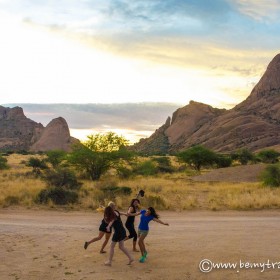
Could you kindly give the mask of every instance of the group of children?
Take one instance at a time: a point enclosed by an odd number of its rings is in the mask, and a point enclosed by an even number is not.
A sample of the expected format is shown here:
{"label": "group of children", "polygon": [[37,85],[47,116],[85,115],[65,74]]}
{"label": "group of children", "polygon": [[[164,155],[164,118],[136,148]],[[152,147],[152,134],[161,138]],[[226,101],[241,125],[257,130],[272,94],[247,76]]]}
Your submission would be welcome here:
{"label": "group of children", "polygon": [[[119,243],[119,247],[124,253],[128,258],[128,265],[130,265],[134,260],[129,252],[124,245],[124,241],[133,238],[133,251],[138,252],[136,246],[138,237],[138,244],[141,252],[141,256],[139,262],[144,263],[147,257],[147,251],[145,245],[144,240],[148,234],[149,230],[149,222],[153,220],[154,221],[164,225],[170,225],[160,220],[158,215],[153,207],[149,207],[147,210],[143,210],[139,211],[140,202],[138,198],[140,196],[144,197],[144,192],[142,189],[138,194],[136,198],[132,200],[128,209],[127,213],[116,211],[116,206],[114,202],[109,202],[108,206],[104,210],[104,217],[99,228],[99,235],[91,240],[84,243],[84,250],[92,243],[102,239],[105,234],[105,240],[102,245],[100,253],[105,253],[104,249],[108,242],[112,233],[112,227],[114,231],[110,248],[109,258],[104,265],[111,266],[114,253],[114,249],[117,243]],[[140,222],[138,228],[138,236],[134,227],[135,218],[134,217],[140,215]],[[127,216],[127,219],[125,225],[130,235],[126,236],[126,231],[124,227],[121,219],[121,215]]]}

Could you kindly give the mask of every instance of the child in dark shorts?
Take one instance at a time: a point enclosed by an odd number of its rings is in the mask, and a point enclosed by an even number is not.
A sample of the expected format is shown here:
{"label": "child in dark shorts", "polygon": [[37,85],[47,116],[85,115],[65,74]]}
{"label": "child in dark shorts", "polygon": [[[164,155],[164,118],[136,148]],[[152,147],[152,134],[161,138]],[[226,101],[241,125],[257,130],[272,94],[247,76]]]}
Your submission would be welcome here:
{"label": "child in dark shorts", "polygon": [[100,250],[100,253],[106,253],[106,251],[104,251],[104,249],[106,246],[111,236],[112,231],[110,227],[109,231],[107,231],[107,229],[108,223],[106,222],[107,220],[105,213],[105,210],[104,213],[104,217],[101,222],[99,229],[99,235],[91,240],[84,243],[84,249],[88,249],[86,248],[92,243],[101,240],[105,234],[105,239]]}
{"label": "child in dark shorts", "polygon": [[109,231],[111,226],[114,230],[114,232],[110,248],[110,253],[108,261],[106,261],[104,265],[111,266],[114,253],[114,250],[116,243],[119,243],[119,247],[121,251],[123,251],[126,256],[127,256],[129,260],[128,265],[130,265],[134,260],[127,250],[124,245],[124,241],[126,237],[126,232],[121,220],[120,214],[126,215],[126,213],[120,213],[119,211],[115,210],[115,205],[112,201],[109,205],[109,207],[106,207],[107,211],[108,211],[107,220],[109,223],[107,227],[108,232]]}

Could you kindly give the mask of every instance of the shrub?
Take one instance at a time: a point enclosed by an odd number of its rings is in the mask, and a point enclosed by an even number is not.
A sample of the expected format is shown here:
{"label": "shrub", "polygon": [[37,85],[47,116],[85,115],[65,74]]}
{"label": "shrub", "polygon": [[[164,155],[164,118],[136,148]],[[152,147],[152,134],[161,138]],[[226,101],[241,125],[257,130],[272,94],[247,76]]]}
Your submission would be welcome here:
{"label": "shrub", "polygon": [[116,169],[117,171],[117,173],[120,178],[125,179],[126,179],[132,176],[133,174],[132,170],[124,166],[120,166]]}
{"label": "shrub", "polygon": [[121,186],[123,187],[119,187],[117,191],[119,194],[126,195],[131,195],[132,191],[132,190],[131,188],[126,186]]}
{"label": "shrub", "polygon": [[158,195],[147,195],[149,196],[145,196],[142,200],[142,204],[147,206],[148,207],[154,207],[157,211],[157,209],[161,210],[166,208],[166,204],[162,197]]}
{"label": "shrub", "polygon": [[217,155],[216,160],[215,158],[215,162],[218,168],[221,168],[230,167],[232,163],[232,158],[228,156],[224,155]]}
{"label": "shrub", "polygon": [[274,187],[279,187],[280,185],[280,166],[276,164],[271,165],[267,166],[263,173],[261,174],[262,180],[263,181],[264,185]]}
{"label": "shrub", "polygon": [[132,191],[130,187],[122,186],[124,187],[112,186],[108,186],[101,189],[107,196],[113,198],[117,195],[129,195],[133,192]]}
{"label": "shrub", "polygon": [[74,191],[59,187],[52,187],[54,188],[44,189],[38,194],[36,203],[37,202],[40,203],[47,203],[50,199],[54,204],[61,205],[65,205],[71,203],[76,203],[78,200],[78,194]]}
{"label": "shrub", "polygon": [[254,157],[253,153],[251,153],[248,149],[244,148],[237,152],[237,158],[242,165],[246,165],[250,162],[248,161],[254,161],[255,158]]}
{"label": "shrub", "polygon": [[44,176],[44,180],[46,181],[48,186],[53,187],[51,186],[58,187],[65,187],[68,189],[76,190],[80,188],[81,184],[79,181],[78,183],[75,173],[71,170],[67,168],[57,168],[59,169],[51,170],[47,170]]}
{"label": "shrub", "polygon": [[257,156],[262,162],[267,163],[272,163],[270,164],[276,163],[278,162],[278,158],[280,155],[280,153],[274,150],[270,149],[268,150],[264,150],[258,153]]}
{"label": "shrub", "polygon": [[47,154],[47,158],[46,161],[50,163],[53,167],[54,168],[58,167],[65,158],[66,156],[66,152],[61,150],[51,150],[53,151],[49,151],[45,154]]}
{"label": "shrub", "polygon": [[37,175],[41,175],[41,169],[47,169],[48,167],[44,159],[40,159],[35,157],[30,157],[27,162],[26,165],[27,166],[34,168],[32,169],[33,173]]}
{"label": "shrub", "polygon": [[7,206],[14,205],[18,205],[20,201],[18,197],[16,196],[8,196],[5,198],[5,202],[4,205]]}
{"label": "shrub", "polygon": [[7,159],[3,157],[0,155],[0,170],[8,169],[9,167],[7,163]]}
{"label": "shrub", "polygon": [[140,163],[135,166],[134,165],[133,172],[139,175],[147,176],[154,175],[157,173],[157,168],[154,162],[150,160],[147,160],[147,161]]}
{"label": "shrub", "polygon": [[170,158],[165,156],[161,156],[163,157],[157,157],[153,158],[153,161],[157,163],[157,172],[162,173],[173,173],[175,170],[173,166],[171,164]]}

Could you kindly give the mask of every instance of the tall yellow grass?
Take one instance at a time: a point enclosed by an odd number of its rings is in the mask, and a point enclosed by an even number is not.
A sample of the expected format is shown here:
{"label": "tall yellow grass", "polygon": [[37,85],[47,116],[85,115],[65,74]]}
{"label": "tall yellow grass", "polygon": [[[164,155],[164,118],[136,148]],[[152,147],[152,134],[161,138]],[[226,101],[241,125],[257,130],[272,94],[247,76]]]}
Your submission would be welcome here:
{"label": "tall yellow grass", "polygon": [[[166,209],[178,211],[193,209],[218,210],[224,210],[228,209],[237,210],[262,209],[271,209],[280,207],[280,189],[274,188],[263,187],[261,183],[227,183],[195,182],[191,180],[191,176],[192,172],[188,171],[184,172],[159,176],[147,177],[139,176],[132,179],[121,180],[114,176],[110,175],[103,177],[100,182],[95,182],[87,180],[83,180],[83,185],[79,191],[79,203],[68,207],[76,209],[97,209],[101,204],[105,205],[113,198],[120,209],[126,209],[129,204],[141,188],[146,192],[145,197],[141,199],[143,207],[153,206],[160,210]],[[0,171],[0,206],[5,207],[16,205],[27,207],[37,207],[35,201],[38,193],[47,186],[42,180],[26,176],[26,172],[31,171],[31,168],[26,167],[22,162],[23,160],[27,161],[30,156],[17,155],[16,154],[8,156],[8,163],[12,168],[8,170]],[[132,194],[128,196],[122,195],[115,197],[107,197],[101,188],[102,184],[124,186],[132,188]],[[51,202],[47,207],[55,207]]]}

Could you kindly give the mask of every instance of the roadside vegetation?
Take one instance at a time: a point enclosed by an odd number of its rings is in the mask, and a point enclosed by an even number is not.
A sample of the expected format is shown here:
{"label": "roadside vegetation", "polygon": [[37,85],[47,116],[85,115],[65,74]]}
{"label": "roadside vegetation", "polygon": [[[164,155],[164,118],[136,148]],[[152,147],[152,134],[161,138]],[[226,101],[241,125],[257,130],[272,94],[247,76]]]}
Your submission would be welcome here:
{"label": "roadside vegetation", "polygon": [[[141,189],[145,190],[145,197],[140,200],[144,206],[152,206],[160,210],[169,210],[180,211],[193,209],[218,210],[228,210],[271,209],[280,208],[280,177],[279,152],[272,150],[264,150],[256,154],[244,149],[231,154],[220,154],[201,146],[195,146],[174,155],[162,155],[148,156],[134,154],[126,148],[127,142],[124,138],[113,133],[90,135],[87,141],[81,145],[74,146],[72,152],[68,154],[62,151],[52,151],[45,153],[34,154],[24,153],[19,154],[10,152],[0,156],[0,207],[54,208],[61,207],[68,209],[96,209],[101,205],[106,205],[110,200],[114,200],[120,208],[126,209],[130,201]],[[196,182],[191,177],[219,168],[225,168],[230,166],[255,164],[261,162],[266,164],[266,168],[259,178],[259,182],[242,182],[238,183],[222,182]]]}

